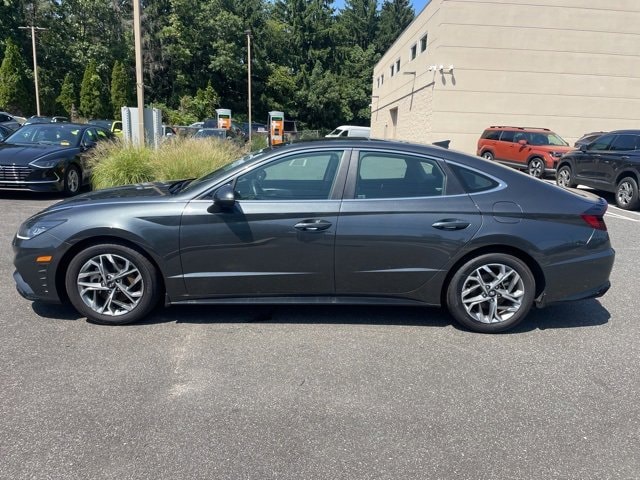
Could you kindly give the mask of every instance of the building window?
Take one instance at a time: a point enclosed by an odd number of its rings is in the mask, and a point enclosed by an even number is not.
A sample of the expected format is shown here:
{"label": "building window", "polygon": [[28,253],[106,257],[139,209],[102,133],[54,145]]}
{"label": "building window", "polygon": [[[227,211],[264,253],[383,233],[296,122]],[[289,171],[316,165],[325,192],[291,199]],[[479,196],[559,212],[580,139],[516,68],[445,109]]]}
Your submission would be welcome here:
{"label": "building window", "polygon": [[382,74],[380,78],[380,85],[383,85],[384,83],[384,74]]}
{"label": "building window", "polygon": [[393,77],[395,73],[395,64],[392,64],[390,68],[390,76]]}
{"label": "building window", "polygon": [[415,44],[411,47],[410,52],[410,56],[411,60],[415,59],[417,55],[417,44]]}
{"label": "building window", "polygon": [[400,71],[400,60],[399,58],[396,62],[395,67],[396,73],[399,73]]}
{"label": "building window", "polygon": [[381,87],[380,86],[380,77],[378,77],[377,80],[377,88]]}
{"label": "building window", "polygon": [[426,34],[421,38],[420,43],[420,52],[422,52],[426,51],[427,47],[427,41],[428,35]]}

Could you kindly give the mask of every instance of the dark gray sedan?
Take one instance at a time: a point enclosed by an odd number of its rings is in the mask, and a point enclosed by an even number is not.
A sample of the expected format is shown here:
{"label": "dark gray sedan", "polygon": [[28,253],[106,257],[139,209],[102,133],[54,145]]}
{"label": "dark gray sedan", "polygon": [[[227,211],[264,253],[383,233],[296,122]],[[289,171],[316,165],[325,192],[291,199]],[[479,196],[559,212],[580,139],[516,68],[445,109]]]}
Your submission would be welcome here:
{"label": "dark gray sedan", "polygon": [[435,147],[369,140],[340,140],[297,144],[248,155],[198,180],[135,185],[88,193],[55,205],[23,222],[14,240],[17,290],[27,299],[52,302],[69,301],[92,322],[120,325],[144,318],[162,298],[165,304],[314,303],[351,304],[446,305],[455,319],[471,330],[493,333],[513,327],[525,317],[532,306],[597,297],[607,292],[614,257],[603,217],[608,205],[599,197],[573,193],[483,159]]}

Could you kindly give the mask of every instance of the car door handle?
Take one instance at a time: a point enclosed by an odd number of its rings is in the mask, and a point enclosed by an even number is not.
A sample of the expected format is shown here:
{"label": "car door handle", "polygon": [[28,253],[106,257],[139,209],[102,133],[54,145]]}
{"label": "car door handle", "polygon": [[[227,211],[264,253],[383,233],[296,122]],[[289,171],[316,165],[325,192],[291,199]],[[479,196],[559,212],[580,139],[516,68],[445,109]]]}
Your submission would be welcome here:
{"label": "car door handle", "polygon": [[622,160],[628,160],[629,158],[629,156],[625,155],[624,155],[619,158]]}
{"label": "car door handle", "polygon": [[308,219],[310,220],[305,220],[296,224],[293,228],[304,231],[320,231],[328,229],[332,224],[332,223],[325,220]]}
{"label": "car door handle", "polygon": [[471,223],[463,220],[455,219],[445,219],[432,224],[432,227],[443,230],[459,230],[467,228]]}

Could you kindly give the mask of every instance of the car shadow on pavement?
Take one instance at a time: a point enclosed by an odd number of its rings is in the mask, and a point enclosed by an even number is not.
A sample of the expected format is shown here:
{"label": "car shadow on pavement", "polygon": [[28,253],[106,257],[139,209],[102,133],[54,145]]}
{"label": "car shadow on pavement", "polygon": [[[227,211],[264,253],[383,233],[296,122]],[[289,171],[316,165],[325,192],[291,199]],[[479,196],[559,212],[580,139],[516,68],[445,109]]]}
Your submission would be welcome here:
{"label": "car shadow on pavement", "polygon": [[[205,306],[172,306],[165,308],[158,308],[143,320],[133,325],[169,323],[216,324],[239,323],[311,324],[391,325],[408,326],[442,327],[453,326],[458,329],[463,330],[444,309],[433,307],[387,306],[317,305],[209,305]],[[593,299],[532,310],[522,323],[503,334],[514,334],[547,329],[561,329],[600,326],[606,324],[612,316],[597,300]],[[72,306],[34,302],[31,306],[37,315],[46,318],[65,320],[78,320],[83,318]]]}

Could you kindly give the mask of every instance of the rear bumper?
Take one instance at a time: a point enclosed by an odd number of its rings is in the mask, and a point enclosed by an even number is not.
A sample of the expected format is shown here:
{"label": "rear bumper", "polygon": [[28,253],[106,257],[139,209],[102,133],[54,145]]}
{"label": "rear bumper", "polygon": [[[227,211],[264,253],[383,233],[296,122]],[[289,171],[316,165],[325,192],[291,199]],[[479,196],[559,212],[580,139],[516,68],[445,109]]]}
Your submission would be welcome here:
{"label": "rear bumper", "polygon": [[570,261],[561,262],[544,268],[545,282],[545,290],[536,299],[536,305],[541,307],[556,303],[594,298],[604,295],[610,287],[609,277],[614,264],[615,252],[611,247],[602,251],[594,252]]}

